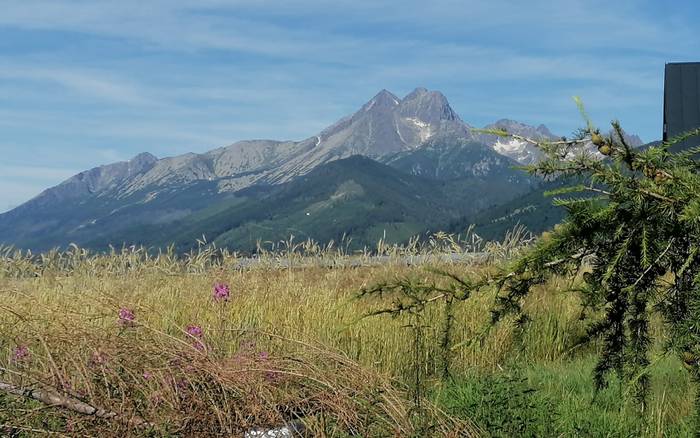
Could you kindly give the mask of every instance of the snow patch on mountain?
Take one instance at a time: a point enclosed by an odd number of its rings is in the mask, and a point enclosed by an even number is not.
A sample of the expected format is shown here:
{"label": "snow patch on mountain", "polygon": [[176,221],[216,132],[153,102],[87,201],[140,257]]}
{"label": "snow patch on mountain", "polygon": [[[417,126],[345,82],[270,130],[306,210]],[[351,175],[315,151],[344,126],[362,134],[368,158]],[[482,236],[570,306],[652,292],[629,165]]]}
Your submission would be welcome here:
{"label": "snow patch on mountain", "polygon": [[431,138],[433,134],[432,128],[430,124],[419,119],[411,117],[407,117],[406,120],[414,125],[418,128],[418,136],[421,142],[424,142]]}
{"label": "snow patch on mountain", "polygon": [[506,140],[498,139],[494,145],[494,149],[498,152],[504,154],[511,153],[515,153],[524,151],[528,142],[512,138]]}

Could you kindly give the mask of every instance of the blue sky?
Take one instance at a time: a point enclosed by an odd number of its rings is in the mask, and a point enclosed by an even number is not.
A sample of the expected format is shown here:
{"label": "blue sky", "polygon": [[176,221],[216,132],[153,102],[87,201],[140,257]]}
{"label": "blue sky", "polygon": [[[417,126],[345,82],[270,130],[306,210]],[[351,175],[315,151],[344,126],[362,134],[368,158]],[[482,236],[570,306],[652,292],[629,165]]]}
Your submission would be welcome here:
{"label": "blue sky", "polygon": [[1,0],[0,27],[0,212],[11,208],[77,172],[148,151],[160,157],[192,151],[200,152],[248,138],[305,139],[359,107],[383,87],[401,96],[418,86],[441,90],[464,120],[479,127],[503,117],[533,124],[543,123],[556,133],[567,135],[581,123],[570,96],[581,95],[594,121],[602,125],[614,118],[647,141],[660,137],[664,62],[700,60],[700,6],[697,1],[621,0],[616,1],[578,0],[536,1],[504,0],[476,1],[435,0],[425,1],[146,0],[93,1],[47,0]]}

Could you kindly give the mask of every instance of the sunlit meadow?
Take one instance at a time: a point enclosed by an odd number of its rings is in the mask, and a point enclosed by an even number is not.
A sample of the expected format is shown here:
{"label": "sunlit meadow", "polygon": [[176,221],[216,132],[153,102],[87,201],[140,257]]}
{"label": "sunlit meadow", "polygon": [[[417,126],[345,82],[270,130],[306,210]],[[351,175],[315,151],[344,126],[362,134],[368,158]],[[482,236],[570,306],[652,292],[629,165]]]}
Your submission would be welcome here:
{"label": "sunlit meadow", "polygon": [[[486,333],[494,294],[484,293],[456,306],[454,313],[454,330],[447,353],[440,345],[444,306],[440,304],[425,309],[418,343],[414,321],[409,318],[364,317],[386,304],[381,298],[357,299],[361,288],[400,277],[429,279],[437,269],[457,274],[489,275],[494,261],[509,257],[513,243],[474,245],[443,236],[431,243],[402,247],[378,245],[382,259],[307,244],[264,252],[253,262],[208,247],[181,257],[168,252],[152,255],[134,248],[96,256],[78,248],[37,256],[5,249],[0,260],[0,381],[24,392],[25,397],[0,392],[0,423],[8,435],[19,436],[53,432],[71,435],[174,436],[205,434],[236,436],[255,429],[300,422],[312,436],[514,436],[578,436],[666,436],[686,433],[692,400],[681,364],[658,351],[652,365],[655,385],[650,417],[645,422],[616,407],[622,388],[616,385],[596,394],[590,378],[597,346],[576,344],[585,329],[577,296],[570,290],[574,281],[559,279],[536,291],[525,305],[533,320],[522,334],[505,323]],[[65,403],[52,407],[26,396],[27,389],[55,395]],[[442,375],[448,357],[449,377]],[[520,234],[512,240],[527,244]]]}

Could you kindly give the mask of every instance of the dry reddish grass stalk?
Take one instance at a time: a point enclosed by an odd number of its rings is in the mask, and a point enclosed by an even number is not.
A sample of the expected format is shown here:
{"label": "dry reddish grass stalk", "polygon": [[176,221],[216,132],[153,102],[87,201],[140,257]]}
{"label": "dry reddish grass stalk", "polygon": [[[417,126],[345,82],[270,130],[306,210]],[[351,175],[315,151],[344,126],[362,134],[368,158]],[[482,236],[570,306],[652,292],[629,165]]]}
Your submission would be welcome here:
{"label": "dry reddish grass stalk", "polygon": [[[352,433],[364,436],[410,436],[416,433],[409,402],[397,382],[360,366],[343,354],[320,345],[295,341],[272,333],[233,330],[239,335],[244,334],[246,340],[233,355],[219,353],[210,347],[200,350],[191,345],[186,337],[180,338],[138,325],[126,328],[115,327],[112,334],[84,331],[77,327],[61,334],[62,323],[52,323],[51,336],[44,344],[44,352],[34,351],[31,364],[13,364],[17,370],[7,375],[10,380],[0,388],[14,395],[32,398],[53,407],[50,412],[18,404],[12,416],[17,427],[46,423],[47,416],[65,430],[105,436],[141,435],[150,430],[156,434],[211,435],[234,435],[256,428],[272,428],[297,420],[302,421],[310,432],[318,436]],[[445,436],[458,430],[462,437],[473,432],[469,425],[450,418],[435,409],[427,409],[423,414],[437,435]],[[289,354],[273,356],[256,346],[262,341],[284,345]],[[80,337],[79,351],[75,350],[69,339]]]}

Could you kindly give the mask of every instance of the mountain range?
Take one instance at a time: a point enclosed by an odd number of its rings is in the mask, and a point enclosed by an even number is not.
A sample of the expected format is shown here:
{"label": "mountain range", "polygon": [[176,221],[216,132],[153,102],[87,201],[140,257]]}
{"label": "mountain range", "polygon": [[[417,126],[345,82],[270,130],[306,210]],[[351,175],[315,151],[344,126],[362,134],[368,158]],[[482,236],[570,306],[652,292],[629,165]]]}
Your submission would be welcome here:
{"label": "mountain range", "polygon": [[[355,113],[302,141],[248,140],[200,154],[193,153],[160,159],[146,152],[129,160],[81,172],[13,210],[0,215],[0,243],[39,251],[72,243],[97,249],[126,244],[165,246],[174,243],[178,250],[188,250],[203,236],[221,246],[252,252],[259,241],[272,241],[294,236],[326,242],[350,237],[356,246],[370,245],[383,235],[396,242],[427,230],[435,230],[470,221],[534,192],[539,183],[515,167],[539,160],[539,151],[525,142],[501,138],[475,131],[456,114],[442,93],[418,87],[402,99],[383,89]],[[488,126],[532,138],[558,139],[543,125],[536,127],[505,119]],[[627,140],[638,146],[642,141],[631,135]]]}

